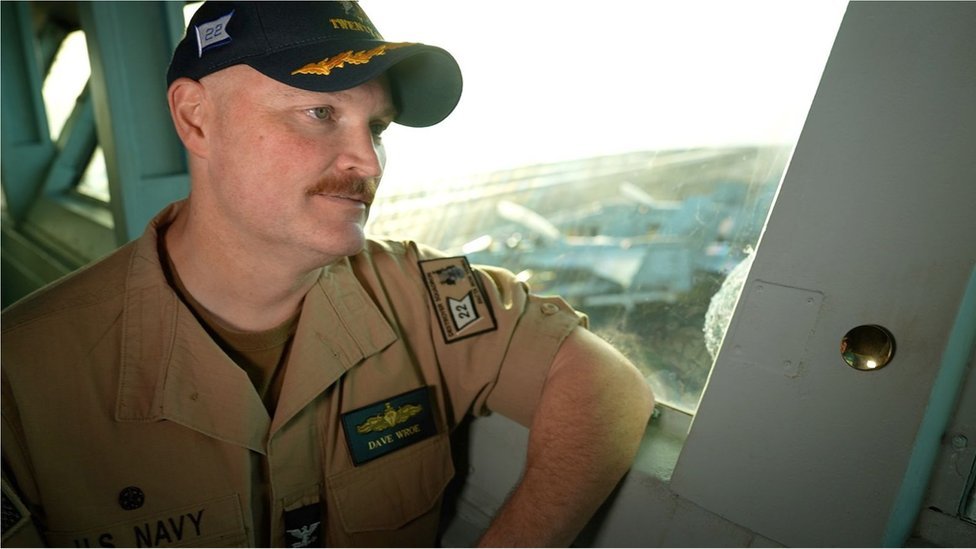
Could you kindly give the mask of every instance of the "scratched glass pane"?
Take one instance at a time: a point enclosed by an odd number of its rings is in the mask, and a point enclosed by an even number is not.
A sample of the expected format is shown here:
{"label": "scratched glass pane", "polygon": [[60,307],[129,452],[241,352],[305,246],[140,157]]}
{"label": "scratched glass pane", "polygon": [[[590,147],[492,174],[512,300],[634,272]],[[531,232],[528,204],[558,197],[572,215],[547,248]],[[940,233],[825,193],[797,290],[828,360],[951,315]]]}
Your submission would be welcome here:
{"label": "scratched glass pane", "polygon": [[[415,239],[478,263],[505,266],[539,294],[559,294],[590,317],[592,329],[623,351],[644,372],[660,401],[690,413],[695,410],[775,194],[808,109],[843,12],[843,2],[769,2],[708,3],[709,18],[700,17],[701,3],[631,3],[603,25],[585,10],[553,10],[548,2],[520,4],[518,22],[508,12],[496,22],[484,9],[473,14],[460,3],[435,3],[448,25],[412,16],[408,8],[385,2],[370,5],[373,20],[390,40],[420,35],[454,53],[465,73],[465,91],[458,108],[444,124],[419,131],[392,126],[384,136],[389,162],[367,229],[373,234]],[[518,25],[520,40],[500,40],[487,34]]]}
{"label": "scratched glass pane", "polygon": [[[689,411],[694,408],[712,364],[705,321],[712,298],[731,271],[746,259],[755,245],[790,151],[786,146],[771,146],[630,153],[493,173],[485,177],[459,181],[452,187],[406,193],[384,199],[372,213],[371,232],[409,236],[453,254],[466,255],[473,264],[501,265],[515,273],[537,293],[561,295],[590,317],[591,328],[627,354],[650,380],[660,400]],[[430,203],[436,203],[437,216],[428,215]]]}

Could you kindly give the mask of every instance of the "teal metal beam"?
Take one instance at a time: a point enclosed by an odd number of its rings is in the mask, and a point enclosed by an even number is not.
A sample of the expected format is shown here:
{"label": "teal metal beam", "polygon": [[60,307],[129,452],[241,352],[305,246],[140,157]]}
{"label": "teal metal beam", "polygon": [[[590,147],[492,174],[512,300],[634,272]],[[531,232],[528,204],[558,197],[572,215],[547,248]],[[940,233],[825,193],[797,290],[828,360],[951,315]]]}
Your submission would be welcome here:
{"label": "teal metal beam", "polygon": [[[77,29],[66,27],[49,19],[44,19],[40,28],[36,30],[34,41],[36,53],[36,57],[41,74],[47,74],[52,66],[64,40],[70,32]],[[34,1],[34,7],[37,8],[37,3]]]}
{"label": "teal metal beam", "polygon": [[[884,547],[902,547],[907,541],[918,518],[937,458],[942,445],[941,441],[951,420],[965,382],[970,360],[976,347],[976,267],[971,274],[944,351],[941,358],[941,364],[931,390],[929,400],[921,421],[912,451],[911,457],[896,500],[890,513],[882,545]],[[949,511],[964,513],[966,502],[964,493],[956,508]]]}
{"label": "teal metal beam", "polygon": [[117,243],[122,244],[138,236],[152,216],[168,203],[185,196],[189,187],[185,152],[172,126],[167,106],[165,75],[173,48],[183,33],[182,2],[93,2],[79,4],[79,17],[86,36],[92,67],[90,83],[98,140],[104,150],[111,197],[111,207]]}
{"label": "teal metal beam", "polygon": [[53,160],[44,180],[43,193],[47,196],[62,195],[75,187],[88,164],[97,145],[92,102],[86,86],[78,98],[75,105],[62,130],[57,143],[58,154]]}
{"label": "teal metal beam", "polygon": [[1,2],[0,7],[0,48],[3,91],[0,107],[3,120],[0,142],[2,183],[8,212],[16,225],[23,221],[33,201],[39,193],[45,175],[56,151],[50,136],[41,91],[43,77],[32,32],[30,6],[22,2]]}

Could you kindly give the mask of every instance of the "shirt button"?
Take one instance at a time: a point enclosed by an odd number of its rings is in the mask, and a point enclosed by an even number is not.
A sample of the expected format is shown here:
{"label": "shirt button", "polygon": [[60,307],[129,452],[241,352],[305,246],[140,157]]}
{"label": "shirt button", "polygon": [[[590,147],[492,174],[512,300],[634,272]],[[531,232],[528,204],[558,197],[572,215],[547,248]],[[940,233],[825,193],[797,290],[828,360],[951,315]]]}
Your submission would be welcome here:
{"label": "shirt button", "polygon": [[543,314],[548,316],[556,313],[559,311],[559,307],[552,303],[544,303],[541,307]]}
{"label": "shirt button", "polygon": [[145,499],[144,493],[139,487],[131,486],[123,489],[119,494],[118,501],[121,507],[126,510],[134,510],[143,506]]}

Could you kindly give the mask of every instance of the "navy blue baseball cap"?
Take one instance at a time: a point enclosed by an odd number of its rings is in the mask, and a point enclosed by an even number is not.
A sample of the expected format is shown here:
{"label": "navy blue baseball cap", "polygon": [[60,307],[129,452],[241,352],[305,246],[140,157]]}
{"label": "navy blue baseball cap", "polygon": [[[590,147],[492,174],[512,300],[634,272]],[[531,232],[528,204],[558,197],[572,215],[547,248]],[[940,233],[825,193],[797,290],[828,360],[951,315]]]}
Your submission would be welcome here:
{"label": "navy blue baseball cap", "polygon": [[209,1],[201,6],[188,24],[186,34],[176,48],[167,75],[168,85],[182,76],[198,80],[209,74],[237,64],[245,64],[273,79],[293,87],[312,91],[333,92],[355,87],[386,73],[390,83],[394,104],[398,111],[396,122],[406,126],[421,127],[437,124],[451,113],[460,99],[462,80],[460,69],[455,59],[444,49],[419,43],[385,41],[356,1],[296,2],[231,2]]}

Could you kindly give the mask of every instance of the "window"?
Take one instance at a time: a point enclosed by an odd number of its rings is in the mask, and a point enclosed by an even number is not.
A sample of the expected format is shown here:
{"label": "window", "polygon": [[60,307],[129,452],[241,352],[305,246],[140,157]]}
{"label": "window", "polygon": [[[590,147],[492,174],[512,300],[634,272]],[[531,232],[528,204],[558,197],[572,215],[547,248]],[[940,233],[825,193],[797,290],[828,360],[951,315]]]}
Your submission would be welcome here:
{"label": "window", "polygon": [[[90,61],[84,31],[76,30],[67,34],[61,44],[44,81],[42,93],[52,140],[59,141],[66,124],[82,94],[91,74]],[[110,199],[107,171],[104,156],[101,147],[97,147],[89,159],[86,167],[75,188],[79,194],[107,203]],[[85,127],[76,131],[89,131]]]}
{"label": "window", "polygon": [[465,90],[457,110],[440,126],[419,130],[394,126],[384,137],[389,161],[368,229],[374,234],[414,239],[479,262],[503,266],[515,272],[538,293],[561,295],[591,317],[591,327],[628,355],[646,375],[661,401],[691,413],[695,410],[750,259],[810,103],[846,3],[805,2],[664,2],[564,7],[553,2],[522,3],[515,9],[475,9],[468,3],[426,2],[419,4],[364,2],[364,7],[386,39],[422,41],[444,47],[457,58],[464,74]]}
{"label": "window", "polygon": [[49,71],[45,78],[42,91],[50,132],[52,140],[57,141],[63,128],[86,84],[90,75],[90,67],[87,47],[84,34],[81,30],[70,32],[62,41]]}
{"label": "window", "polygon": [[103,202],[108,202],[110,199],[110,195],[108,183],[108,178],[103,149],[99,145],[93,153],[89,162],[81,177],[76,188],[78,192],[82,194]]}

